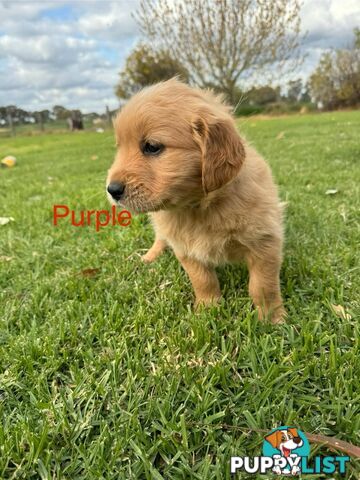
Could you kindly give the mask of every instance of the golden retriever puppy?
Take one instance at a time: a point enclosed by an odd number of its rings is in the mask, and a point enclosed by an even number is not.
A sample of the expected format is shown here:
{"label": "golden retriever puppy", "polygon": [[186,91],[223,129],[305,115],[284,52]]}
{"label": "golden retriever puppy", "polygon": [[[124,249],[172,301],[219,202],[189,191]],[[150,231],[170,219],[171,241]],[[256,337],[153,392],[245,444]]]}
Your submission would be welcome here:
{"label": "golden retriever puppy", "polygon": [[146,88],[135,95],[120,112],[114,122],[117,147],[115,160],[108,173],[107,190],[110,201],[116,205],[122,205],[135,212],[149,212],[156,234],[155,242],[142,259],[147,262],[153,262],[168,245],[172,249],[190,278],[196,297],[195,305],[212,303],[220,299],[221,293],[215,267],[221,264],[245,260],[249,270],[249,292],[261,318],[268,317],[275,323],[281,322],[285,314],[279,286],[279,272],[281,267],[283,234],[281,206],[269,167],[261,156],[240,138],[228,106],[224,105],[221,98],[208,91],[191,88],[175,79]]}

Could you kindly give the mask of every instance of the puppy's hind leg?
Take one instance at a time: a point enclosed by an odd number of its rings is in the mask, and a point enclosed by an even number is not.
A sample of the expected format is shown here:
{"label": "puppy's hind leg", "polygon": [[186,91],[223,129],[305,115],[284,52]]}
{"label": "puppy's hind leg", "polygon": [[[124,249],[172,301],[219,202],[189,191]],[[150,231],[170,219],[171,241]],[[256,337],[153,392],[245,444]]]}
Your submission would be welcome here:
{"label": "puppy's hind leg", "polygon": [[159,257],[166,247],[167,245],[164,239],[156,238],[151,248],[141,257],[144,262],[146,263],[150,263],[154,261]]}
{"label": "puppy's hind leg", "polygon": [[283,306],[280,290],[279,274],[281,265],[281,255],[279,247],[276,245],[271,248],[267,248],[266,257],[263,253],[255,252],[246,256],[247,263],[249,271],[249,293],[258,311],[259,318],[268,317],[272,323],[282,323],[286,315],[286,312]]}

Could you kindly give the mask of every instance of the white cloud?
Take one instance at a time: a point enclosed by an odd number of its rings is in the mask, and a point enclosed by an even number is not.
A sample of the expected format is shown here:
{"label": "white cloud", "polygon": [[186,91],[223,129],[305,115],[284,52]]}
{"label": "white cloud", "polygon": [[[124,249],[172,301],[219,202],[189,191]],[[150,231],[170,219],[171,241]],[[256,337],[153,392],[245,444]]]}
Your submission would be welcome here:
{"label": "white cloud", "polygon": [[360,4],[358,0],[305,0],[302,12],[302,24],[304,31],[308,31],[308,36],[305,42],[305,47],[338,48],[345,47],[351,43],[353,35],[353,28],[360,26]]}
{"label": "white cloud", "polygon": [[72,2],[59,0],[55,3],[43,1],[0,2],[0,105],[15,104],[28,109],[49,108],[55,104],[62,104],[70,108],[81,108],[86,112],[94,109],[102,111],[107,104],[114,109],[119,104],[113,92],[118,74],[125,58],[137,35],[136,25],[131,16],[131,10],[136,8],[137,1],[90,1]]}
{"label": "white cloud", "polygon": [[17,37],[6,35],[0,36],[0,52],[10,58],[15,58],[25,64],[30,64],[37,63],[50,65],[55,64],[60,65],[63,67],[70,63],[75,63],[78,59],[82,52],[95,51],[97,46],[95,40],[82,39],[71,37],[64,37],[58,34],[53,36],[41,35],[31,37],[25,42],[23,37],[17,36]]}
{"label": "white cloud", "polygon": [[39,12],[54,5],[54,3],[49,1],[30,2],[6,0],[0,2],[0,15],[2,22],[6,22],[8,20],[12,20],[17,17],[24,19],[30,20],[36,18]]}
{"label": "white cloud", "polygon": [[133,34],[137,29],[135,22],[131,15],[131,9],[136,6],[136,2],[119,2],[117,3],[111,3],[108,10],[103,12],[96,11],[96,12],[88,14],[80,18],[78,25],[81,31],[90,36],[104,40],[109,40],[113,42]]}

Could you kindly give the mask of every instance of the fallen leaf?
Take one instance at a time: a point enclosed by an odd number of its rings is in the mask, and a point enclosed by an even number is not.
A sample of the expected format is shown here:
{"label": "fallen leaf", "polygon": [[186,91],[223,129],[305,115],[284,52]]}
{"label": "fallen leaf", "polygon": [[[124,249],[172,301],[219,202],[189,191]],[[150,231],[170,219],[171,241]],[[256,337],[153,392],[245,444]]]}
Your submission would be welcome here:
{"label": "fallen leaf", "polygon": [[337,189],[329,189],[327,190],[326,190],[325,194],[328,195],[333,195],[339,192],[338,191]]}
{"label": "fallen leaf", "polygon": [[335,314],[339,317],[346,320],[351,320],[351,315],[347,313],[342,305],[337,305],[331,304],[331,306]]}
{"label": "fallen leaf", "polygon": [[285,133],[286,132],[282,131],[277,135],[276,139],[280,140],[281,139],[284,137]]}
{"label": "fallen leaf", "polygon": [[169,281],[166,281],[161,284],[160,284],[159,288],[160,290],[164,290],[167,286],[172,284],[172,281],[168,280]]}
{"label": "fallen leaf", "polygon": [[7,256],[3,255],[5,256],[0,256],[0,261],[2,261],[7,262],[12,260],[14,258],[12,257]]}
{"label": "fallen leaf", "polygon": [[91,160],[95,160],[94,161],[98,159],[98,155],[92,155],[91,158]]}
{"label": "fallen leaf", "polygon": [[42,196],[40,195],[35,195],[33,196],[28,198],[29,201],[33,202],[33,201],[35,202],[41,200],[42,200]]}
{"label": "fallen leaf", "polygon": [[12,217],[0,217],[0,226],[1,226],[5,225],[11,221],[14,221],[14,218]]}
{"label": "fallen leaf", "polygon": [[12,156],[5,156],[1,161],[1,166],[9,168],[12,168],[16,163],[16,157]]}
{"label": "fallen leaf", "polygon": [[100,269],[98,268],[88,268],[83,270],[77,275],[80,275],[84,277],[92,277],[96,275],[100,272]]}

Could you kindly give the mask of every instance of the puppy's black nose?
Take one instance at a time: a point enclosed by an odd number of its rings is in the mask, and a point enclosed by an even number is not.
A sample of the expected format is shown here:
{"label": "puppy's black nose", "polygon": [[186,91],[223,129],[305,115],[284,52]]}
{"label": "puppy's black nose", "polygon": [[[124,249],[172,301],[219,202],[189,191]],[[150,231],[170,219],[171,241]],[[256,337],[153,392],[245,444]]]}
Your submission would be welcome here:
{"label": "puppy's black nose", "polygon": [[300,437],[293,437],[293,439],[294,443],[299,444],[300,444],[302,440],[301,439]]}
{"label": "puppy's black nose", "polygon": [[113,182],[109,184],[107,188],[108,193],[116,200],[120,200],[124,192],[125,188],[125,184],[118,182]]}

